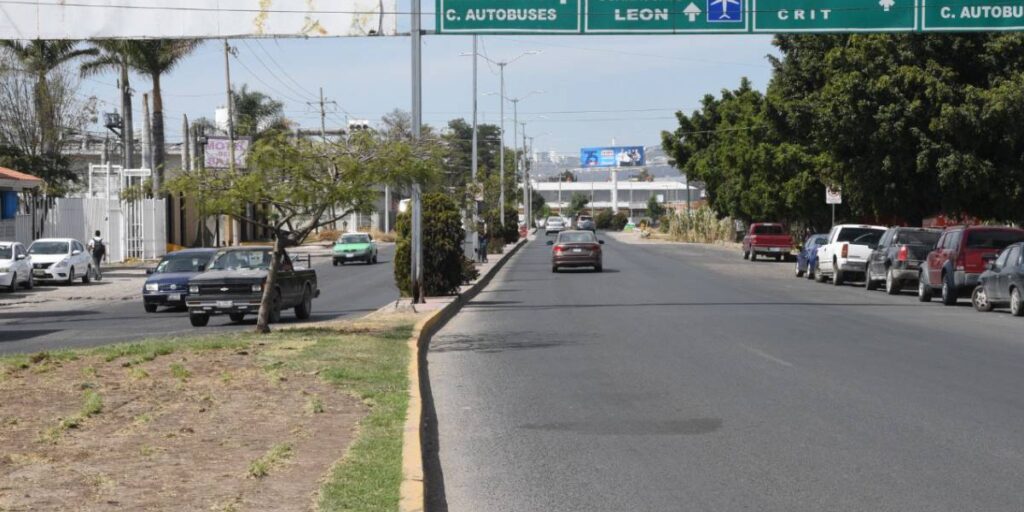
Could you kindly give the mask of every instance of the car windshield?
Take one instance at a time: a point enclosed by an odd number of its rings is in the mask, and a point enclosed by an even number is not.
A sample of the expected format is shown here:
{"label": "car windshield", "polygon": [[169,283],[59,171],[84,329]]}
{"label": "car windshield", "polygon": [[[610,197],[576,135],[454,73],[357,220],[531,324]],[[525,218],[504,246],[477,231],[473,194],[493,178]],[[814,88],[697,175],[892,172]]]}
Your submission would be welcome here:
{"label": "car windshield", "polygon": [[1020,241],[1024,241],[1024,231],[1008,230],[983,229],[981,230],[970,230],[968,233],[966,247],[976,249],[1003,249],[1012,244]]}
{"label": "car windshield", "polygon": [[827,235],[815,235],[810,237],[806,243],[807,246],[821,245],[827,242]]}
{"label": "car windshield", "polygon": [[209,254],[187,254],[173,255],[164,256],[164,258],[157,267],[155,273],[200,272],[207,265],[211,257]]}
{"label": "car windshield", "polygon": [[[843,228],[840,232],[837,239],[838,242],[855,242],[858,244],[876,243],[884,233],[884,230],[873,228]],[[866,235],[874,235],[871,237],[861,238]]]}
{"label": "car windshield", "polygon": [[30,254],[51,255],[67,254],[69,251],[69,242],[51,241],[39,241],[41,242],[36,242],[31,245],[29,251]]}
{"label": "car windshield", "polygon": [[0,247],[0,259],[8,260],[13,258],[13,249],[9,245],[5,247]]}
{"label": "car windshield", "polygon": [[596,238],[592,232],[571,232],[559,235],[559,243],[596,243]]}
{"label": "car windshield", "polygon": [[927,231],[909,230],[907,231],[899,231],[894,242],[896,244],[933,246],[935,245],[941,233],[934,231]]}
{"label": "car windshield", "polygon": [[369,236],[364,234],[353,234],[349,235],[344,235],[339,239],[338,243],[343,244],[356,244],[369,243],[370,241]]}
{"label": "car windshield", "polygon": [[268,269],[271,261],[271,252],[266,249],[253,249],[251,250],[238,250],[221,252],[216,255],[210,268],[214,270],[264,270]]}
{"label": "car windshield", "polygon": [[549,223],[562,223],[562,219],[559,217],[551,217],[546,221]]}
{"label": "car windshield", "polygon": [[754,234],[761,235],[779,235],[784,234],[784,228],[780,225],[760,225],[754,227]]}
{"label": "car windshield", "polygon": [[580,216],[579,219],[581,221],[591,221],[592,219],[592,217],[588,216]]}

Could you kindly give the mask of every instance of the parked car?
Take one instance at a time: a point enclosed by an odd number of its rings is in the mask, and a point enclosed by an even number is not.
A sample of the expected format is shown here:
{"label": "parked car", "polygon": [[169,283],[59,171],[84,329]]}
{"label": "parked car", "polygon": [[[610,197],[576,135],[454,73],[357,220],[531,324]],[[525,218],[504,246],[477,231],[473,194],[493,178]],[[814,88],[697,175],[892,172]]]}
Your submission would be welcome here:
{"label": "parked car", "polygon": [[864,274],[868,258],[881,237],[888,229],[882,226],[845,224],[834,226],[830,232],[827,242],[818,248],[815,280],[822,283],[831,278],[833,284],[837,286],[842,284],[852,276],[859,276]]}
{"label": "parked car", "polygon": [[[246,246],[222,249],[215,254],[207,270],[189,280],[187,304],[191,325],[200,327],[208,324],[210,316],[227,314],[233,322],[241,322],[246,315],[258,313],[273,252],[272,246]],[[313,298],[319,297],[316,272],[312,269],[301,269],[294,266],[290,257],[286,254],[277,273],[270,317],[271,322],[279,321],[282,310],[293,308],[298,319],[308,319],[311,315]]]}
{"label": "parked car", "polygon": [[545,224],[545,234],[548,235],[552,233],[558,233],[566,229],[566,224],[563,218],[558,216],[549,216]]}
{"label": "parked car", "polygon": [[580,215],[577,219],[577,229],[582,230],[586,230],[596,232],[596,224],[592,216],[586,215]]}
{"label": "parked car", "polygon": [[80,277],[82,282],[88,284],[94,274],[93,260],[82,243],[77,240],[68,238],[53,238],[51,239],[38,239],[29,246],[28,252],[32,259],[33,277],[35,281],[61,281],[69,285],[73,283],[75,279]]}
{"label": "parked car", "polygon": [[941,234],[941,230],[936,229],[909,227],[893,227],[884,233],[869,257],[864,286],[869,290],[875,290],[879,284],[883,284],[887,293],[891,295],[897,294],[906,286],[910,284],[916,285],[921,264],[934,247]]}
{"label": "parked car", "polygon": [[782,224],[774,223],[752,223],[743,239],[743,258],[754,261],[759,254],[774,257],[777,261],[781,261],[783,257],[788,256],[793,248],[793,240]]}
{"label": "parked car", "polygon": [[16,242],[0,242],[0,286],[6,287],[10,292],[14,292],[19,284],[28,289],[32,289],[34,285],[31,260],[23,244]]}
{"label": "parked car", "polygon": [[921,302],[929,302],[936,291],[940,293],[943,305],[955,305],[960,296],[971,293],[978,284],[980,276],[986,269],[988,262],[994,260],[1002,250],[1010,245],[1024,240],[1024,230],[1008,227],[973,226],[956,226],[945,229],[935,247],[928,255],[919,275],[918,297]]}
{"label": "parked car", "polygon": [[216,250],[211,248],[198,248],[178,251],[167,254],[160,261],[155,268],[146,270],[148,276],[143,287],[143,302],[145,311],[149,313],[157,312],[158,307],[163,306],[181,308],[186,307],[186,302],[188,298],[188,284],[190,279],[205,270]]}
{"label": "parked car", "polygon": [[378,251],[376,243],[369,234],[363,233],[349,233],[341,236],[335,243],[333,247],[333,257],[332,262],[334,266],[343,265],[349,262],[361,261],[367,264],[376,264],[378,260]]}
{"label": "parked car", "polygon": [[595,232],[574,230],[560,232],[555,241],[548,241],[547,245],[552,245],[552,272],[558,272],[561,267],[593,267],[596,272],[603,272],[603,259],[601,246],[605,241],[597,239]]}
{"label": "parked car", "polygon": [[1000,253],[996,260],[988,265],[986,271],[981,274],[979,281],[972,294],[972,303],[975,309],[982,312],[990,311],[996,307],[1009,307],[1012,315],[1017,316],[1024,316],[1024,263],[1024,243],[1016,243],[1009,246]]}
{"label": "parked car", "polygon": [[803,277],[806,273],[807,279],[812,279],[814,275],[815,266],[817,259],[817,249],[823,244],[827,242],[828,234],[814,234],[808,237],[799,251],[797,255],[796,270],[796,277]]}

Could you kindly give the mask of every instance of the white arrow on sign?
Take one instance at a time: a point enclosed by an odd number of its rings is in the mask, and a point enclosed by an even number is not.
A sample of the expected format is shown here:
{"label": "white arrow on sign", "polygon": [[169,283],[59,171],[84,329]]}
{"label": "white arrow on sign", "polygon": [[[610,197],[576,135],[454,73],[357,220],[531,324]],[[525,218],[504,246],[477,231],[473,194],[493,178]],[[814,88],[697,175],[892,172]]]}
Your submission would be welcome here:
{"label": "white arrow on sign", "polygon": [[888,12],[892,9],[891,8],[895,6],[895,0],[879,0],[879,4],[883,9],[884,12]]}
{"label": "white arrow on sign", "polygon": [[689,18],[689,22],[695,22],[697,17],[702,13],[701,9],[695,4],[692,2],[684,9],[683,13]]}

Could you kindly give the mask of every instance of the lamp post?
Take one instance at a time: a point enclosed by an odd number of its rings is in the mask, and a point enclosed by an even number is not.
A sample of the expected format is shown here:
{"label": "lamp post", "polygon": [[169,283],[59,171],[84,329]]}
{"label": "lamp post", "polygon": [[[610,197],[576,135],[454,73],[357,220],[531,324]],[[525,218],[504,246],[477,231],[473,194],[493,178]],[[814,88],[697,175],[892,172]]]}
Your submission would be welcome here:
{"label": "lamp post", "polygon": [[475,57],[478,56],[490,63],[499,67],[500,87],[500,93],[501,97],[500,106],[500,148],[499,152],[500,164],[499,179],[500,183],[499,206],[500,224],[504,227],[504,213],[505,193],[504,170],[505,163],[504,154],[504,137],[505,133],[504,128],[504,106],[505,98],[504,75],[505,67],[525,56],[540,54],[542,50],[528,50],[511,59],[500,61],[493,60],[485,55],[481,55],[475,51],[471,54],[461,54],[464,56],[470,55]]}

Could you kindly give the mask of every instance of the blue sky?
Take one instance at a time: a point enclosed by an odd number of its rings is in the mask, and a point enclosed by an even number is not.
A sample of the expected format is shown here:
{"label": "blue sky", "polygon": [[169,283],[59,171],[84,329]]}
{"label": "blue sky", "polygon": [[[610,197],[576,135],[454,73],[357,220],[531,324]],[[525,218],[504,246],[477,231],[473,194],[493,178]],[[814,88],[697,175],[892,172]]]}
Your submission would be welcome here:
{"label": "blue sky", "polygon": [[[694,109],[704,94],[736,86],[744,75],[762,90],[771,76],[766,56],[775,53],[770,36],[753,35],[659,36],[522,36],[482,36],[481,52],[496,60],[510,59],[527,50],[541,50],[540,54],[526,56],[506,68],[506,94],[514,98],[535,90],[545,91],[520,102],[520,121],[528,122],[528,133],[537,136],[534,149],[576,154],[579,147],[611,143],[645,145],[658,144],[660,130],[674,128],[673,111]],[[408,37],[368,38],[234,40],[239,57],[232,60],[232,78],[236,88],[244,83],[284,101],[287,116],[306,128],[319,128],[319,113],[305,102],[315,100],[320,86],[339,107],[328,118],[328,127],[341,127],[347,116],[375,121],[391,109],[410,109],[410,41]],[[442,127],[451,118],[471,116],[471,58],[459,54],[471,52],[471,35],[429,35],[424,37],[423,70],[424,121]],[[168,141],[180,141],[181,115],[212,117],[215,107],[225,104],[222,43],[211,40],[163,80]],[[479,62],[480,122],[499,122],[499,96],[483,94],[499,90],[498,68]],[[118,102],[114,75],[85,79],[82,91],[104,100],[100,110],[112,110]],[[139,97],[151,87],[144,77],[133,77],[137,113]],[[511,140],[511,104],[507,104],[507,131]],[[433,16],[424,15],[424,28],[433,29]],[[398,30],[407,30],[407,23],[401,23]],[[434,9],[424,3],[425,13]]]}

